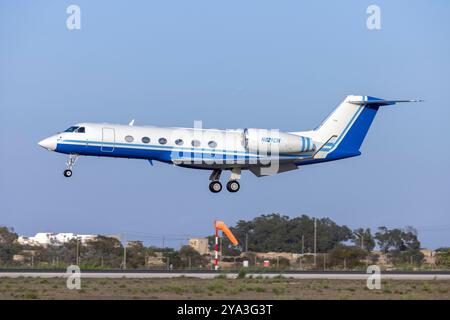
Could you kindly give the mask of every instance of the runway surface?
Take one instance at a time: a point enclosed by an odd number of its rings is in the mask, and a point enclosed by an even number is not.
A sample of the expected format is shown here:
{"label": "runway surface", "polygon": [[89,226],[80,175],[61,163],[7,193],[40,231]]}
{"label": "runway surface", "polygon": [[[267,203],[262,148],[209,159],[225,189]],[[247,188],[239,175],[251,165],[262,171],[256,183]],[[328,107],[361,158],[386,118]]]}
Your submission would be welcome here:
{"label": "runway surface", "polygon": [[[80,275],[84,278],[164,278],[191,277],[205,279],[211,279],[220,275],[224,275],[229,278],[237,278],[238,271],[223,273],[212,271],[199,270],[181,271],[151,270],[82,270]],[[301,279],[322,279],[345,280],[366,280],[370,274],[361,272],[355,272],[311,271],[288,271],[286,272],[248,272],[246,276],[251,276],[256,277],[261,276],[271,278],[281,276],[288,278]],[[381,272],[382,279],[403,280],[450,280],[450,272],[444,272],[440,271],[432,272],[390,272]],[[27,277],[53,278],[58,277],[62,278],[71,275],[63,270],[36,270],[24,269],[20,270],[10,269],[5,270],[0,270],[0,278],[5,277],[12,278]]]}

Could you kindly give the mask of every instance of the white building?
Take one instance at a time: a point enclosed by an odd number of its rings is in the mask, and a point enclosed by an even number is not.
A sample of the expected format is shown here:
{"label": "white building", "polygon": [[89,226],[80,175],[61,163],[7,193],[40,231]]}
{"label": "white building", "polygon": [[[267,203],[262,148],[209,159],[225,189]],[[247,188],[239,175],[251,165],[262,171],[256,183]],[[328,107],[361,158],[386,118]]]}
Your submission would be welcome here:
{"label": "white building", "polygon": [[52,245],[56,243],[56,239],[53,233],[37,233],[34,237],[30,237],[30,240],[35,242],[38,245],[45,246]]}
{"label": "white building", "polygon": [[90,240],[94,240],[98,235],[79,235],[72,233],[37,233],[34,237],[18,236],[18,242],[23,245],[40,246],[56,245],[57,246],[67,243],[73,240],[79,239],[82,244],[84,244]]}
{"label": "white building", "polygon": [[97,237],[97,235],[77,235],[80,240],[82,244],[84,244],[88,241],[91,241],[96,239]]}
{"label": "white building", "polygon": [[54,234],[53,236],[56,241],[57,242],[63,244],[61,243],[66,243],[73,239],[77,239],[76,234],[72,233],[57,233],[59,234]]}
{"label": "white building", "polygon": [[17,240],[20,244],[25,245],[32,245],[30,246],[40,245],[34,239],[34,237],[20,236],[19,236]]}

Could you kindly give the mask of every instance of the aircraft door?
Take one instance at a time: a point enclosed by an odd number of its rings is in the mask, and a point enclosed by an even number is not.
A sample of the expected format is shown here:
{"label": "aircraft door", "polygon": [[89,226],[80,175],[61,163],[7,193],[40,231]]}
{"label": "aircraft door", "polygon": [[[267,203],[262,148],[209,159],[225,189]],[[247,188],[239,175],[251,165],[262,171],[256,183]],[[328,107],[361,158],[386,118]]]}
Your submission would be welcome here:
{"label": "aircraft door", "polygon": [[102,140],[101,151],[104,152],[112,152],[114,151],[115,143],[115,130],[112,128],[102,128]]}

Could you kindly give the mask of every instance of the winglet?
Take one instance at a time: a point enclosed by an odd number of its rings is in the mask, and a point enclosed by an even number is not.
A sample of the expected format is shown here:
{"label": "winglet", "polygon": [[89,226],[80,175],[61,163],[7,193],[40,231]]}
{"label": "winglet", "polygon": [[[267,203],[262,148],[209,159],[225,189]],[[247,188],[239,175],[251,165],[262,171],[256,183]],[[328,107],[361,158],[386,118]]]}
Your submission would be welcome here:
{"label": "winglet", "polygon": [[135,121],[135,119],[132,119],[130,123],[129,122],[129,126],[133,126]]}

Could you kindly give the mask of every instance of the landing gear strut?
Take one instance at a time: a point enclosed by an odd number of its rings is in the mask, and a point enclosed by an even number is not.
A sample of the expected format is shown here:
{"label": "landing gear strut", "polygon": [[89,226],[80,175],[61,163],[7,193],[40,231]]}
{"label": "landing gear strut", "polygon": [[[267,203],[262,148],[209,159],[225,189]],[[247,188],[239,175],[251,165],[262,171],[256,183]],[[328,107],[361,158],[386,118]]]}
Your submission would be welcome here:
{"label": "landing gear strut", "polygon": [[217,193],[221,191],[222,189],[222,185],[219,180],[222,171],[217,169],[215,169],[211,174],[209,180],[211,180],[211,182],[209,185],[209,190],[214,193]]}
{"label": "landing gear strut", "polygon": [[78,155],[70,154],[69,157],[68,161],[66,162],[67,168],[68,169],[64,170],[64,176],[68,178],[72,176],[72,170],[74,165],[78,158]]}
{"label": "landing gear strut", "polygon": [[241,169],[239,168],[234,168],[231,170],[231,174],[230,179],[227,184],[226,186],[228,191],[233,193],[239,191],[240,187],[238,180],[241,176]]}

